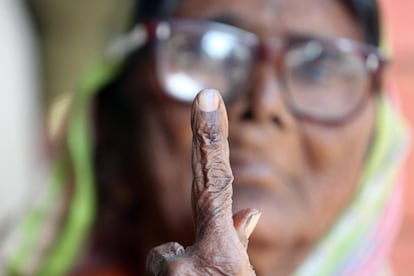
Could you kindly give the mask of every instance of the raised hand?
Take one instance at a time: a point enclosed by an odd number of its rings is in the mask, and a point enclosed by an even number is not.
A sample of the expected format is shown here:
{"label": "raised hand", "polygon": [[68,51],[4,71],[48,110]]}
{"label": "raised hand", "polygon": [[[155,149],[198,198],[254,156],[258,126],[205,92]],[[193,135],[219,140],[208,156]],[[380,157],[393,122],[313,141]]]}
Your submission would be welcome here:
{"label": "raised hand", "polygon": [[247,247],[248,239],[255,227],[260,217],[260,212],[253,209],[242,210],[233,216],[232,209],[232,185],[233,177],[229,161],[229,148],[227,139],[228,133],[228,122],[225,107],[220,95],[216,90],[208,89],[199,93],[193,103],[192,112],[193,145],[192,162],[193,175],[192,194],[192,203],[196,232],[195,243],[185,249],[179,244],[174,242],[161,245],[151,250],[147,258],[147,271],[149,275],[255,275],[247,254]]}

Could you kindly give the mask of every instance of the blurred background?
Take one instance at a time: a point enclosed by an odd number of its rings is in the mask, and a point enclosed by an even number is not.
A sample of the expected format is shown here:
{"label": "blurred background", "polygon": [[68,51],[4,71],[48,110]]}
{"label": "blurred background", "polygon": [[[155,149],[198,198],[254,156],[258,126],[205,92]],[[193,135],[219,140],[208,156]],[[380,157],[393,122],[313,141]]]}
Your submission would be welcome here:
{"label": "blurred background", "polygon": [[[414,127],[414,33],[412,29],[414,22],[414,1],[410,0],[381,0],[385,23],[390,35],[393,51],[393,60],[389,76],[391,80],[396,87],[397,91],[400,96],[402,109],[408,120],[413,131]],[[414,200],[414,163],[413,144],[406,164],[405,189],[405,205],[403,223],[397,240],[395,244],[392,259],[397,275],[414,275],[414,206],[412,203]]]}
{"label": "blurred background", "polygon": [[[106,43],[128,23],[125,19],[130,11],[131,1],[103,0],[79,0],[65,1],[43,0],[27,0],[30,8],[36,15],[32,22],[27,21],[27,10],[22,1],[4,0],[0,2],[0,19],[8,24],[0,24],[3,41],[9,42],[0,47],[0,57],[3,63],[8,58],[13,58],[13,66],[0,72],[5,78],[0,85],[0,109],[8,116],[15,116],[15,121],[11,126],[22,124],[22,129],[15,129],[1,138],[7,138],[20,150],[14,159],[1,157],[11,155],[8,142],[0,141],[0,170],[4,169],[14,160],[16,161],[28,152],[32,155],[28,163],[16,165],[17,171],[0,172],[0,184],[4,184],[6,180],[15,179],[14,183],[28,183],[34,172],[39,172],[39,156],[43,154],[39,150],[29,151],[35,142],[20,141],[19,139],[35,132],[32,127],[40,125],[35,107],[29,105],[30,99],[25,101],[23,94],[13,100],[16,105],[4,105],[11,100],[5,97],[10,94],[2,91],[31,91],[43,96],[43,110],[49,110],[56,115],[60,111],[50,109],[52,101],[55,109],[60,101],[64,102],[76,88],[76,83],[80,75],[103,56]],[[414,33],[412,29],[414,25],[414,0],[378,0],[382,3],[383,16],[393,54],[388,78],[400,97],[402,110],[414,130]],[[406,165],[405,194],[405,206],[402,227],[392,254],[392,263],[397,275],[414,275],[414,205],[409,203],[414,202],[414,156],[412,148]],[[2,211],[7,210],[5,202],[9,203],[7,207],[17,206],[25,200],[26,195],[16,199],[4,198],[6,185],[0,185],[0,216]],[[31,47],[19,50],[20,56],[11,57],[8,51],[21,44],[38,45],[37,50],[43,61],[26,57],[33,56]],[[13,14],[9,11],[17,12],[12,27],[21,32],[21,37],[7,38],[9,24],[6,18]],[[21,81],[15,80],[14,67],[16,72],[25,73]],[[30,32],[39,28],[39,38],[31,37]],[[43,74],[33,74],[33,69],[41,66]],[[2,127],[9,127],[2,120],[0,115],[0,132]],[[45,122],[52,127],[60,122]],[[25,113],[19,113],[16,108],[25,109]],[[16,187],[28,191],[23,184]],[[25,95],[32,97],[34,93]],[[42,82],[42,87],[36,84]]]}

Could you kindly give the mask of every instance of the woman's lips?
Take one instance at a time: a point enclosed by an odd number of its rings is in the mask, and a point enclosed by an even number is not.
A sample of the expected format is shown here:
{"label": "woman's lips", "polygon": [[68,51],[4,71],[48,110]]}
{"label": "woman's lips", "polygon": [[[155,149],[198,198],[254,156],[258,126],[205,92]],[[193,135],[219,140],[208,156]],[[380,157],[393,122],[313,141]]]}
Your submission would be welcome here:
{"label": "woman's lips", "polygon": [[238,159],[231,159],[230,161],[234,177],[234,181],[235,185],[244,185],[255,186],[258,188],[272,189],[273,190],[277,187],[279,180],[276,174],[276,170],[269,164],[265,162],[251,161],[242,160]]}

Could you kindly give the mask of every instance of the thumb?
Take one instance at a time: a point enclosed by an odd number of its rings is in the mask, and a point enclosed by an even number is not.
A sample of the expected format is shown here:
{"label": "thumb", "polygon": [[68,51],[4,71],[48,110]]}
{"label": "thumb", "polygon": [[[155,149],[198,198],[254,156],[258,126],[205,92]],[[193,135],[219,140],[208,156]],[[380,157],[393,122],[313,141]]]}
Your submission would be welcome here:
{"label": "thumb", "polygon": [[241,242],[246,249],[247,249],[249,237],[250,237],[258,222],[261,216],[261,212],[259,210],[255,209],[245,209],[240,211],[233,215],[233,221],[234,227],[239,237],[240,242]]}

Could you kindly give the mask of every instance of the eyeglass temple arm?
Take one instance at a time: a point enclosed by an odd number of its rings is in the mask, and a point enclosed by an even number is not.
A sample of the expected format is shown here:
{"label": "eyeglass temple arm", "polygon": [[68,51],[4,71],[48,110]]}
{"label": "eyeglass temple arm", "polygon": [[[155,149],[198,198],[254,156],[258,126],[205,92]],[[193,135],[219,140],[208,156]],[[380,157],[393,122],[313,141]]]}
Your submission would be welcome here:
{"label": "eyeglass temple arm", "polygon": [[110,58],[110,59],[121,60],[123,59],[136,50],[140,48],[145,45],[148,41],[150,36],[147,24],[137,24],[131,31],[126,34],[121,35],[111,42],[107,48],[105,52],[106,56]]}

